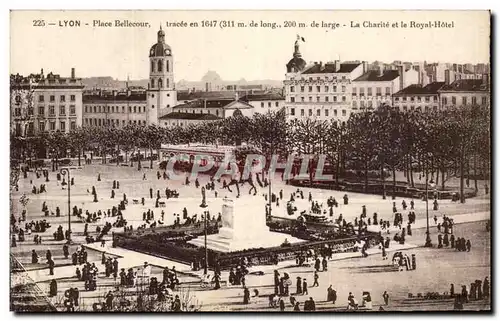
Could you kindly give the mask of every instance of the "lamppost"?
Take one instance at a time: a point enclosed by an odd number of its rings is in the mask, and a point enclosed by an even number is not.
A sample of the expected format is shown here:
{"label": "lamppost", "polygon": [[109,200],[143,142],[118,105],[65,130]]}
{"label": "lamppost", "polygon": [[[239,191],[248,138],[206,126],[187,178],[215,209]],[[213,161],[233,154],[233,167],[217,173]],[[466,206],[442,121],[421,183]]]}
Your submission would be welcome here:
{"label": "lamppost", "polygon": [[[207,238],[207,217],[208,211],[204,211],[204,239],[205,255],[204,274],[205,275],[207,275],[208,271],[208,257]],[[206,196],[205,187],[202,187],[201,191],[202,197],[202,202],[200,205],[201,208],[205,208],[209,206],[206,203]]]}
{"label": "lamppost", "polygon": [[425,180],[425,189],[426,209],[426,236],[425,247],[432,247],[432,242],[430,237],[429,224],[429,217],[428,198],[428,187],[429,183],[428,178],[428,170],[426,165]]}
{"label": "lamppost", "polygon": [[67,183],[68,189],[67,188],[68,191],[68,237],[67,244],[71,244],[71,196],[70,191],[71,181],[70,172],[69,168],[60,168],[60,172],[64,177],[67,173],[68,179]]}

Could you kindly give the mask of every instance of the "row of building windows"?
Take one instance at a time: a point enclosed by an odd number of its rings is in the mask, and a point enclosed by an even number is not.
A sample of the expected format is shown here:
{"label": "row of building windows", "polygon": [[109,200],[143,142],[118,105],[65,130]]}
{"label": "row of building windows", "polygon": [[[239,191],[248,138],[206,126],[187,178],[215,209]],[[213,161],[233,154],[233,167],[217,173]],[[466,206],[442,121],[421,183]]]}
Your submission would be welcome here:
{"label": "row of building windows", "polygon": [[[345,75],[344,75],[340,77],[334,76],[330,77],[326,76],[323,78],[324,81],[330,81],[328,80],[334,81],[338,79],[346,80],[347,79]],[[316,76],[316,80],[320,81],[321,80],[322,80],[322,77],[318,76],[317,78]],[[306,79],[303,75],[300,79],[300,80],[305,81]],[[308,79],[309,81],[313,81],[313,77],[309,77]],[[293,80],[296,78],[292,77],[289,79]]]}
{"label": "row of building windows", "polygon": [[[431,98],[430,96],[424,96],[426,97],[418,96],[411,96],[409,97],[403,96],[400,100],[404,101],[408,101],[408,97],[409,98],[409,101],[414,102],[415,100],[418,102],[422,102],[424,99],[425,101],[426,102],[430,102]],[[438,101],[438,97],[437,96],[433,96],[433,101],[436,102]],[[395,97],[395,101],[399,101],[400,99],[400,98],[399,97]]]}
{"label": "row of building windows", "polygon": [[[467,105],[469,102],[468,97],[466,96],[462,96],[461,104],[463,105]],[[452,105],[456,105],[459,98],[460,97],[452,96],[451,99],[451,103]],[[470,102],[472,105],[476,105],[477,103],[477,97],[473,96],[472,95]],[[481,98],[481,104],[487,104],[488,99],[486,98],[488,97],[484,96],[482,97]],[[443,105],[447,105],[449,102],[447,98],[448,97],[442,97],[442,103]]]}
{"label": "row of building windows", "polygon": [[[405,112],[409,110],[412,111],[422,111],[422,107],[420,106],[416,106],[412,105],[408,107],[409,106],[403,105],[401,107],[404,112],[405,110]],[[431,107],[427,105],[427,106],[424,107],[425,112],[429,112]],[[437,111],[439,106],[435,105],[433,106],[432,107],[433,111]]]}
{"label": "row of building windows", "polygon": [[[363,87],[353,87],[353,90],[352,95],[355,96],[358,94],[358,90],[360,96],[364,96],[365,92],[365,88]],[[375,93],[377,96],[381,96],[383,91],[383,87],[374,87],[375,89]],[[368,87],[367,86],[366,91],[367,96],[372,96],[374,92],[372,87]],[[391,87],[385,87],[385,95],[391,95]]]}
{"label": "row of building windows", "polygon": [[[290,108],[290,114],[291,116],[295,116],[296,115],[295,110],[295,108]],[[329,117],[329,109],[324,109],[324,115],[325,117]],[[312,109],[308,109],[308,116],[312,117],[313,115],[313,111]],[[316,116],[320,117],[321,115],[321,109],[317,109],[316,112]],[[305,109],[300,109],[300,116],[305,116]],[[334,109],[333,111],[333,115],[334,117],[338,116],[338,112],[337,109]],[[345,110],[341,110],[342,116],[346,116],[347,115],[347,111]]]}
{"label": "row of building windows", "polygon": [[[178,112],[183,113],[189,113],[189,110],[184,110],[180,109],[182,110],[178,110]],[[205,113],[204,112],[204,109],[198,109],[198,113],[201,114]],[[217,108],[215,111],[215,115],[218,116],[219,116],[219,111]],[[205,109],[207,110],[207,114],[211,114],[211,110],[209,109]],[[194,114],[196,113],[196,110],[194,109],[190,111]]]}
{"label": "row of building windows", "polygon": [[[323,96],[324,98],[324,102],[338,102],[338,96],[332,96],[332,98],[331,100],[329,96]],[[294,103],[295,101],[296,103],[296,97],[290,97],[290,102]],[[318,102],[322,102],[321,100],[321,96],[317,96],[315,101]],[[308,97],[308,102],[314,102],[313,97],[311,96]],[[342,102],[346,102],[347,101],[346,96],[342,96],[341,99]],[[300,97],[300,102],[306,102],[305,99],[305,97]]]}
{"label": "row of building windows", "polygon": [[[56,121],[52,121],[48,122],[48,129],[46,126],[46,122],[41,120],[38,124],[38,128],[39,132],[44,132],[47,130],[51,131],[55,131],[56,130]],[[66,131],[66,122],[64,121],[60,121],[59,124],[59,128],[57,128],[61,131]],[[16,132],[18,135],[22,134],[22,127],[20,123],[16,123]],[[27,127],[28,134],[32,133],[34,132],[34,128],[33,123],[29,123]],[[76,128],[76,121],[71,121],[70,124],[70,130],[75,130]]]}
{"label": "row of building windows", "polygon": [[[315,86],[316,88],[315,92],[322,92],[321,89],[322,86]],[[324,86],[324,92],[328,93],[330,88],[330,86]],[[313,92],[314,86],[308,86],[308,92]],[[295,86],[290,86],[290,92],[295,92]],[[305,86],[300,86],[300,92],[305,92]],[[332,92],[337,92],[337,86],[332,86]],[[346,92],[346,86],[341,86],[341,90],[342,92]]]}
{"label": "row of building windows", "polygon": [[[157,68],[156,69],[157,72],[163,72],[163,68],[164,64],[162,58],[155,63],[155,61],[151,61],[151,72],[155,73],[155,64]],[[170,67],[169,60],[166,60],[166,72],[169,72]]]}
{"label": "row of building windows", "polygon": [[[120,120],[118,119],[107,119],[89,118],[85,118],[84,123],[85,125],[90,126],[111,126],[116,127],[120,126]],[[128,122],[125,120],[121,120],[121,126],[126,126],[127,124],[142,125],[146,126],[146,122],[144,119],[143,121],[139,120],[128,120]]]}
{"label": "row of building windows", "polygon": [[[272,102],[269,102],[267,103],[268,107],[272,107]],[[275,103],[276,108],[277,107],[279,107],[279,103],[277,100]],[[265,103],[263,102],[261,102],[261,106],[262,108],[265,107]]]}
{"label": "row of building windows", "polygon": [[[41,94],[39,95],[38,96],[38,102],[45,102],[45,96]],[[60,95],[59,98],[59,102],[66,102],[66,95]],[[54,95],[49,95],[49,102],[55,102],[56,100],[56,96]],[[74,95],[70,95],[70,101],[72,102],[76,101],[76,96]]]}
{"label": "row of building windows", "polygon": [[[163,88],[163,79],[161,78],[159,78],[157,82],[158,86],[158,88]],[[155,88],[155,80],[153,77],[151,80],[151,88]],[[169,78],[166,78],[166,88],[167,88],[171,87],[169,85]],[[168,94],[167,96],[169,96]]]}
{"label": "row of building windows", "polygon": [[[50,117],[54,117],[56,116],[55,109],[56,111],[55,106],[50,105],[48,111],[48,116]],[[67,112],[66,106],[59,106],[59,116],[65,116],[67,115],[66,110]],[[76,115],[76,106],[74,105],[70,105],[69,108],[69,115],[74,116]],[[38,106],[38,116],[45,116],[45,107],[43,106]],[[14,116],[21,116],[21,108],[15,108],[14,111]],[[27,108],[28,117],[29,116],[33,116],[34,114],[34,109],[32,108]]]}
{"label": "row of building windows", "polygon": [[[85,105],[84,108],[85,113],[125,113],[127,109],[126,108],[125,106],[113,106],[91,106]],[[146,112],[146,106],[128,106],[128,112],[131,113],[137,113]]]}

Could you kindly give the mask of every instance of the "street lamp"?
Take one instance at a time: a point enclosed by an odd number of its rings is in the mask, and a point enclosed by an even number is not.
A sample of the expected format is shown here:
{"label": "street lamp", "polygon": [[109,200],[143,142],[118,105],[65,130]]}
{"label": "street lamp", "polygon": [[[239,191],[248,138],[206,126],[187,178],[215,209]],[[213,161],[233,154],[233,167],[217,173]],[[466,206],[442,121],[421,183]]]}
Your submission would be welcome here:
{"label": "street lamp", "polygon": [[[204,236],[205,258],[204,271],[204,275],[207,275],[208,271],[208,257],[207,238],[207,215],[208,211],[204,211]],[[202,195],[202,202],[200,205],[201,208],[205,208],[209,206],[206,203],[206,196],[205,187],[202,187],[201,191]]]}
{"label": "street lamp", "polygon": [[428,198],[428,183],[429,185],[428,176],[428,171],[426,167],[425,189],[426,207],[426,236],[425,247],[432,247],[432,242],[430,237],[429,224],[429,217]]}
{"label": "street lamp", "polygon": [[67,181],[68,190],[68,237],[67,244],[71,244],[71,198],[70,189],[71,183],[70,172],[69,168],[60,168],[60,172],[64,177],[67,173],[68,177],[68,183]]}

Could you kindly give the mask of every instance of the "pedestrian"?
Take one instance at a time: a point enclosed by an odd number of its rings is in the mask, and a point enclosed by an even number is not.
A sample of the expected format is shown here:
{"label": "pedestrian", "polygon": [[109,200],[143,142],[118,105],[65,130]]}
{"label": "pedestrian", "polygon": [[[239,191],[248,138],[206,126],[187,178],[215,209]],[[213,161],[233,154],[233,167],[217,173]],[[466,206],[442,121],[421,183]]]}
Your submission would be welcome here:
{"label": "pedestrian", "polygon": [[48,262],[49,268],[49,275],[54,275],[54,270],[55,264],[53,260],[51,258]]}
{"label": "pedestrian", "polygon": [[281,298],[280,297],[279,304],[280,311],[284,311],[285,309],[285,304],[283,299]]}
{"label": "pedestrian", "polygon": [[302,293],[303,295],[307,295],[308,293],[308,286],[307,281],[304,277],[302,284]]}
{"label": "pedestrian", "polygon": [[314,274],[314,282],[312,286],[313,287],[319,287],[319,281],[318,283],[319,276],[317,271],[315,271]]}
{"label": "pedestrian", "polygon": [[322,261],[322,265],[323,271],[328,271],[328,264],[326,258],[327,257],[323,257]]}
{"label": "pedestrian", "polygon": [[454,297],[455,293],[454,292],[454,284],[450,284],[450,297]]}
{"label": "pedestrian", "polygon": [[471,248],[471,241],[469,240],[467,240],[466,244],[467,252],[470,252]]}
{"label": "pedestrian", "polygon": [[67,244],[64,244],[63,247],[63,254],[66,260],[67,258],[68,260],[69,254],[69,248]]}
{"label": "pedestrian", "polygon": [[411,262],[412,270],[416,270],[417,265],[416,262],[416,254],[412,254],[411,257]]}
{"label": "pedestrian", "polygon": [[293,311],[299,311],[300,313],[300,304],[299,302],[295,302],[294,308]]}
{"label": "pedestrian", "polygon": [[249,288],[244,287],[243,304],[248,304],[250,300],[250,293],[248,289]]}
{"label": "pedestrian", "polygon": [[413,198],[410,202],[410,209],[413,210],[414,210],[414,202]]}
{"label": "pedestrian", "polygon": [[56,296],[58,291],[57,288],[57,281],[54,279],[52,279],[50,283],[49,296],[52,297]]}
{"label": "pedestrian", "polygon": [[297,277],[296,280],[297,278],[296,285],[296,294],[302,294],[302,282],[301,277]]}
{"label": "pedestrian", "polygon": [[388,305],[389,301],[389,296],[387,292],[388,291],[384,291],[383,296],[383,298],[385,305]]}
{"label": "pedestrian", "polygon": [[487,276],[484,280],[483,285],[483,295],[485,299],[489,299],[490,295],[490,284]]}

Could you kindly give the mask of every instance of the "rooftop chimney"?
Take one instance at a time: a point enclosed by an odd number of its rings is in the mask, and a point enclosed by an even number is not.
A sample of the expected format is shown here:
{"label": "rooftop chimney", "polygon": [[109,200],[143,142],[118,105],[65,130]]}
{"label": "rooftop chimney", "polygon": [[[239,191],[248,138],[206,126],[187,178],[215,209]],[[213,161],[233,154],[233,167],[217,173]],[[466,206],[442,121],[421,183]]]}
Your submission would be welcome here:
{"label": "rooftop chimney", "polygon": [[340,60],[335,60],[334,62],[334,66],[335,72],[338,72],[339,71],[341,66],[340,65]]}
{"label": "rooftop chimney", "polygon": [[399,81],[399,86],[400,86],[399,90],[401,90],[405,88],[404,75],[404,69],[405,69],[403,65],[399,65],[398,67]]}
{"label": "rooftop chimney", "polygon": [[451,70],[447,69],[445,71],[445,84],[449,85],[450,83],[450,71]]}
{"label": "rooftop chimney", "polygon": [[379,65],[378,72],[378,77],[382,77],[384,73],[384,67],[381,63],[381,65]]}
{"label": "rooftop chimney", "polygon": [[239,101],[237,100],[239,99],[238,92],[235,92],[235,101]]}
{"label": "rooftop chimney", "polygon": [[71,78],[74,79],[75,79],[75,68],[71,68]]}
{"label": "rooftop chimney", "polygon": [[483,74],[482,77],[482,85],[486,86],[487,88],[489,85],[489,75],[487,74]]}
{"label": "rooftop chimney", "polygon": [[363,66],[363,74],[367,72],[368,70],[368,62],[366,61],[364,61],[362,62]]}

